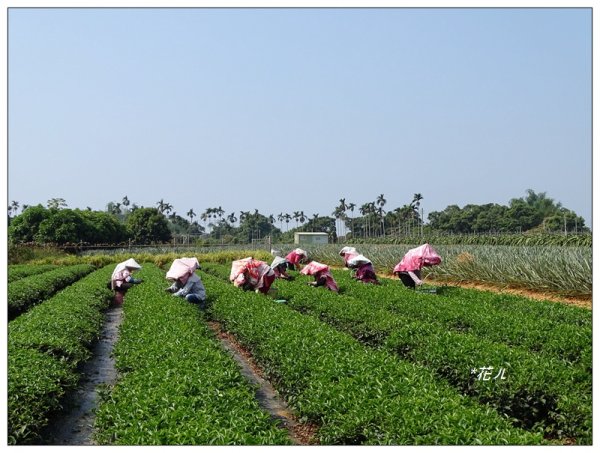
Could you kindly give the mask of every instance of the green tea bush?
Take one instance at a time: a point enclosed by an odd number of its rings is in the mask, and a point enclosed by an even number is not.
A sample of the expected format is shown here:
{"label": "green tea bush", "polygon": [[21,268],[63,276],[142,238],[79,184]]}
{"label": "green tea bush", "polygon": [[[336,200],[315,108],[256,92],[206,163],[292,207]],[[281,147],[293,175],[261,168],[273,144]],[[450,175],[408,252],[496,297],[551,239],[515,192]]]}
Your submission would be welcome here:
{"label": "green tea bush", "polygon": [[[402,306],[406,299],[416,297],[415,292],[398,287],[383,288],[345,280],[341,275],[340,286],[344,294],[352,293],[355,285],[364,297],[360,299],[307,287],[302,276],[293,282],[278,281],[278,297],[288,298],[288,305],[301,313],[310,315],[347,333],[367,345],[385,348],[402,358],[427,367],[466,395],[475,397],[483,404],[488,404],[523,428],[540,431],[550,437],[566,439],[575,437],[578,443],[591,443],[592,400],[591,383],[591,361],[586,361],[576,368],[548,354],[538,354],[492,341],[469,330],[470,325],[459,317],[440,323],[430,318],[402,314]],[[498,371],[503,368],[508,376],[506,381],[490,382],[478,380],[474,370],[491,365]],[[447,309],[442,300],[437,299],[437,310],[443,312]],[[566,344],[578,341],[565,335],[561,340]],[[508,327],[501,323],[494,326],[497,331]],[[436,296],[418,295],[434,302]],[[591,331],[587,339],[591,354]],[[399,310],[389,310],[396,303]],[[558,330],[557,338],[565,332]]]}
{"label": "green tea bush", "polygon": [[96,425],[96,439],[99,444],[122,445],[284,445],[290,443],[287,431],[278,427],[268,414],[260,408],[255,398],[253,389],[241,374],[233,359],[224,351],[207,326],[197,306],[163,291],[167,284],[164,272],[150,264],[145,264],[139,274],[145,280],[127,293],[124,304],[124,320],[121,326],[119,340],[114,351],[120,378],[114,387],[105,392],[97,412]]}
{"label": "green tea bush", "polygon": [[48,422],[49,414],[61,408],[61,398],[76,387],[78,379],[78,365],[92,356],[89,348],[100,332],[103,321],[103,311],[108,305],[113,293],[106,288],[106,282],[110,277],[113,265],[88,275],[42,304],[36,306],[8,324],[8,441],[10,445],[40,442],[40,433]]}
{"label": "green tea bush", "polygon": [[35,265],[23,264],[19,265],[8,265],[8,284],[15,281],[32,275],[39,274],[55,269],[59,266],[56,265]]}
{"label": "green tea bush", "polygon": [[13,282],[9,283],[7,291],[8,307],[8,317],[10,321],[27,310],[32,306],[45,300],[60,290],[73,283],[94,270],[94,266],[83,264],[55,269],[41,274],[37,274],[26,277]]}
{"label": "green tea bush", "polygon": [[[274,385],[303,419],[320,425],[318,436],[321,444],[404,445],[539,444],[544,442],[539,434],[526,432],[511,426],[510,422],[488,407],[479,405],[469,398],[460,395],[448,385],[437,379],[423,367],[400,360],[388,352],[368,349],[351,337],[332,328],[314,318],[305,316],[264,296],[241,290],[226,282],[224,278],[205,274],[203,278],[212,303],[211,314],[246,347],[250,350]],[[326,291],[322,288],[309,288],[315,292]]]}

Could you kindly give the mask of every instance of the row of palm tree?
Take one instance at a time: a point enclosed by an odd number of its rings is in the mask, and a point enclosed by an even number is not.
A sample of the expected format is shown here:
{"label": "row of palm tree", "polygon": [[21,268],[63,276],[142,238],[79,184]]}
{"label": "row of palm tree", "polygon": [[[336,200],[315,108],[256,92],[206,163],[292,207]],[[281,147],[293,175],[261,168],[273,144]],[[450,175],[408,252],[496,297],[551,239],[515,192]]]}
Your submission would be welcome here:
{"label": "row of palm tree", "polygon": [[[336,221],[336,226],[339,236],[345,236],[348,232],[348,228],[355,236],[358,231],[364,237],[381,236],[386,234],[386,221],[389,227],[390,219],[386,219],[387,212],[384,208],[387,202],[383,193],[373,201],[367,202],[359,206],[352,202],[347,202],[345,198],[340,199],[332,214]],[[200,214],[199,219],[204,222],[205,228],[221,224],[225,222],[233,228],[238,221],[242,223],[252,213],[248,211],[239,211],[239,217],[234,211],[227,215],[225,210],[220,206],[207,208]],[[402,224],[409,220],[422,223],[418,210],[423,196],[417,192],[410,203],[392,211],[393,216],[398,222],[397,226],[399,232]],[[278,220],[281,232],[285,221],[287,231],[289,231],[291,220],[295,221],[296,229],[302,226],[308,221],[317,219],[320,214],[313,214],[311,219],[301,210],[290,213],[281,212],[275,216],[271,214],[266,217],[272,225]],[[132,204],[126,194],[120,202],[110,202],[107,206],[108,211],[118,216],[125,216],[128,212],[132,212],[140,207],[134,203]],[[156,203],[158,211],[174,220],[179,217],[171,204],[160,198]],[[65,200],[61,198],[48,199],[48,208],[63,208],[67,206]],[[185,215],[191,225],[198,225],[193,219],[198,216],[192,207]],[[16,214],[20,204],[15,200],[8,207],[9,216]],[[360,227],[355,229],[355,211],[357,207],[360,214]],[[26,209],[27,205],[23,205],[22,210]],[[255,208],[255,215],[259,214]]]}
{"label": "row of palm tree", "polygon": [[[384,208],[387,202],[385,198],[384,194],[380,194],[374,201],[364,203],[357,209],[362,217],[361,228],[363,237],[382,236],[386,236],[386,217],[394,217],[398,222],[398,232],[402,230],[402,225],[409,221],[422,225],[423,218],[419,214],[420,203],[423,198],[420,193],[416,193],[410,203],[394,210],[391,212],[392,216],[386,216],[387,212]],[[350,221],[350,231],[355,235],[354,220],[355,222],[354,211],[357,206],[354,202],[347,203],[345,198],[342,198],[332,214],[338,223],[337,227],[341,236],[347,235],[347,222]],[[350,216],[347,215],[349,210]]]}

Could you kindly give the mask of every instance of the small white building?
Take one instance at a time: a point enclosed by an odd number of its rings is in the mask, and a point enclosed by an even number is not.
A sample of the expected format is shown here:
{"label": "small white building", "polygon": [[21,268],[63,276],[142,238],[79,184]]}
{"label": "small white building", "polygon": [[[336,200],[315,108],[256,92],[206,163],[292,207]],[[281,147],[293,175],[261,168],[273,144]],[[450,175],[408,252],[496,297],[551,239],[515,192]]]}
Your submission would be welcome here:
{"label": "small white building", "polygon": [[328,244],[328,234],[323,232],[295,232],[294,235],[294,244],[312,244],[317,245]]}

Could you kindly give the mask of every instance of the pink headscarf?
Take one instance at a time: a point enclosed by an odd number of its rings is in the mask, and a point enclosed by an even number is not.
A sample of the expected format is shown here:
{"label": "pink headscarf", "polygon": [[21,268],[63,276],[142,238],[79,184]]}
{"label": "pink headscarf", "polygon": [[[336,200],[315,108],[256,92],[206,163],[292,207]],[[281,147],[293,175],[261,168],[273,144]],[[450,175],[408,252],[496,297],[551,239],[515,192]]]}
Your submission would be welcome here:
{"label": "pink headscarf", "polygon": [[419,270],[424,266],[429,266],[441,264],[441,258],[437,252],[427,243],[416,248],[409,250],[398,264],[394,268],[393,272],[405,272]]}
{"label": "pink headscarf", "polygon": [[195,258],[183,258],[175,259],[166,275],[167,279],[179,280],[183,284],[185,284],[189,278],[195,271],[195,270],[200,268],[199,261]]}
{"label": "pink headscarf", "polygon": [[353,247],[346,247],[342,248],[339,254],[343,257],[345,265],[347,266],[349,260],[359,255],[358,251]]}
{"label": "pink headscarf", "polygon": [[251,284],[254,289],[261,289],[263,286],[265,277],[271,276],[275,275],[270,266],[265,262],[248,257],[244,259],[235,261],[232,264],[232,269],[230,275],[230,281],[232,281],[236,287],[242,286],[247,282]]}
{"label": "pink headscarf", "polygon": [[311,261],[310,263],[303,268],[300,272],[301,274],[314,276],[317,280],[321,277],[325,277],[326,281],[325,286],[329,289],[336,292],[338,291],[338,287],[336,282],[333,278],[329,269],[329,266],[315,261]]}
{"label": "pink headscarf", "polygon": [[287,255],[285,259],[292,264],[297,265],[300,261],[300,260],[307,257],[307,252],[302,249],[298,248],[292,251]]}

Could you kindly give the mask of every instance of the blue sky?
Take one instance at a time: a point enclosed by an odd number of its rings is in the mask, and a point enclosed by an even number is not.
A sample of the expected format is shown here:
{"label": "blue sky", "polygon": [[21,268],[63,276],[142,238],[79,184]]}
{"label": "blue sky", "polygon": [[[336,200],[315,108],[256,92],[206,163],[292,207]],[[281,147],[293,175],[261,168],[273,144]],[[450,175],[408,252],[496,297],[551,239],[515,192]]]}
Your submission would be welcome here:
{"label": "blue sky", "polygon": [[11,8],[8,12],[8,201],[45,205],[50,198],[64,198],[70,208],[104,209],[107,203],[127,197],[138,205],[153,206],[163,198],[182,216],[191,208],[199,215],[207,208],[220,206],[228,213],[258,209],[264,215],[303,210],[307,214],[330,215],[341,197],[359,206],[384,193],[389,210],[410,202],[414,193],[422,193],[425,216],[451,205],[498,203],[525,196],[527,188],[543,193],[592,222],[592,47],[591,8],[477,8],[357,8],[33,9]]}

